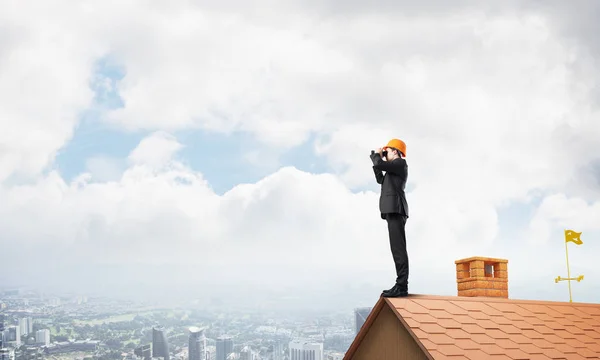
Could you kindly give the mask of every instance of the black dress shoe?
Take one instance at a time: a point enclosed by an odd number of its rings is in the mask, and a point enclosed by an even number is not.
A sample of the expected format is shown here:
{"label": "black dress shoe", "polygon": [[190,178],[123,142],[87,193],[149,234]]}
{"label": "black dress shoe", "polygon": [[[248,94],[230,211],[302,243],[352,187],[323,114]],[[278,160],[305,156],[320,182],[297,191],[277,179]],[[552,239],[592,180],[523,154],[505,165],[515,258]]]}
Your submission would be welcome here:
{"label": "black dress shoe", "polygon": [[395,284],[392,288],[385,290],[382,291],[383,296],[384,295],[391,292],[395,291],[398,286],[398,284]]}
{"label": "black dress shoe", "polygon": [[408,294],[408,289],[407,285],[403,285],[396,283],[391,289],[383,291],[382,296],[387,297],[400,297],[407,296]]}
{"label": "black dress shoe", "polygon": [[408,291],[400,288],[401,287],[397,287],[391,291],[383,293],[383,297],[404,297],[408,296]]}

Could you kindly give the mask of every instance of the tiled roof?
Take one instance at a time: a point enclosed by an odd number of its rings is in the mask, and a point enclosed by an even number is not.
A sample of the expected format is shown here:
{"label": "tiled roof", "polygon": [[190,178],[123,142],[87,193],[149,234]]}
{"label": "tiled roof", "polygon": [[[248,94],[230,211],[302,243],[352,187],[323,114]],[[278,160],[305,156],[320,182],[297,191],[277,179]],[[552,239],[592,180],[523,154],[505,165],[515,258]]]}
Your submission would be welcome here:
{"label": "tiled roof", "polygon": [[394,310],[409,331],[435,359],[484,359],[488,360],[499,359],[566,359],[570,360],[589,359],[600,359],[600,304],[517,300],[498,298],[470,297],[451,297],[412,295],[405,298],[390,298],[384,299]]}

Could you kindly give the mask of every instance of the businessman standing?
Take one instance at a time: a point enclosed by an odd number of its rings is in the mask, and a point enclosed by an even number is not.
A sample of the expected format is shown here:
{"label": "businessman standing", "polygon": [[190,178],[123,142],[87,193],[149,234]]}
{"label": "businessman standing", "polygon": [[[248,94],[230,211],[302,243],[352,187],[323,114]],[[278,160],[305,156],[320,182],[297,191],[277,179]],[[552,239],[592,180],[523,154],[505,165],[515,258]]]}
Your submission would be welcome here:
{"label": "businessman standing", "polygon": [[402,140],[392,139],[384,147],[371,152],[371,158],[377,183],[382,185],[379,203],[381,218],[387,221],[391,252],[395,264],[396,274],[396,284],[391,288],[382,292],[383,297],[402,297],[408,295],[409,263],[406,242],[405,227],[409,212],[404,190],[407,182],[408,168],[406,160],[406,145]]}

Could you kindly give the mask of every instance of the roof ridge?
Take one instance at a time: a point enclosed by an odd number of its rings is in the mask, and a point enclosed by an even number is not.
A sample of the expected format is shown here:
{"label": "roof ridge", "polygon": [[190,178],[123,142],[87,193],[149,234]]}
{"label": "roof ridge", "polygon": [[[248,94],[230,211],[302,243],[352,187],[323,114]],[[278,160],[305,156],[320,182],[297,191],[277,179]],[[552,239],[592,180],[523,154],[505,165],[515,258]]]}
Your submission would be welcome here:
{"label": "roof ridge", "polygon": [[571,306],[575,305],[589,307],[596,307],[600,306],[600,303],[582,302],[555,301],[549,300],[520,299],[510,298],[491,297],[479,296],[460,296],[438,295],[415,294],[411,293],[406,297],[402,297],[397,299],[433,299],[459,301],[474,301],[497,302],[525,303],[528,304],[549,304],[561,306]]}

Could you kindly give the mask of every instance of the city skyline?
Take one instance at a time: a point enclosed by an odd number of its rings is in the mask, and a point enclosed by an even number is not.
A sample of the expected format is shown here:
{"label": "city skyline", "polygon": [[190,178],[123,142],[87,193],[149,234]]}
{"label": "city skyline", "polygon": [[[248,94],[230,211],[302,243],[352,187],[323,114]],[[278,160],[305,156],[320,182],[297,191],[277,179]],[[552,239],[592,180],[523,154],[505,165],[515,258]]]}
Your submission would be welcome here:
{"label": "city skyline", "polygon": [[[34,359],[40,360],[48,356],[71,358],[91,356],[98,359],[107,360],[126,354],[126,360],[147,360],[154,358],[177,360],[217,360],[221,359],[256,360],[290,360],[289,349],[310,338],[310,345],[318,347],[321,360],[339,360],[354,335],[350,321],[351,314],[320,316],[286,316],[257,312],[241,314],[226,310],[220,312],[207,309],[195,309],[180,305],[175,308],[149,307],[145,304],[103,297],[99,298],[68,294],[57,294],[58,298],[33,290],[16,289],[8,291],[0,290],[0,313],[4,318],[7,329],[5,333],[0,333],[0,340],[5,340],[0,348],[9,360]],[[32,331],[18,340],[23,320],[33,325]]]}

